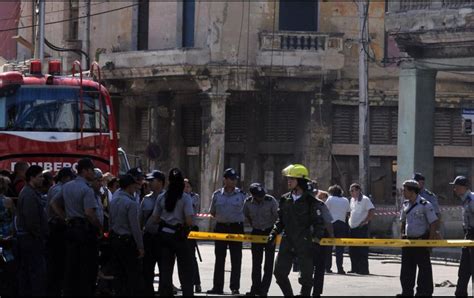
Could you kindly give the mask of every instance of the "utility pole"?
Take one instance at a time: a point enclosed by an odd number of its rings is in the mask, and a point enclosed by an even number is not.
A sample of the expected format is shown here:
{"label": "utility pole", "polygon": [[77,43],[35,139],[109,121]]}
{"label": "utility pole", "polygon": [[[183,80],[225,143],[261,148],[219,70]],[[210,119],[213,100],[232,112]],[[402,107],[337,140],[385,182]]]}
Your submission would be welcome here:
{"label": "utility pole", "polygon": [[369,151],[370,146],[369,131],[369,112],[368,89],[368,47],[368,10],[369,0],[358,0],[359,24],[359,28],[360,32],[359,37],[359,180],[364,192],[369,193],[370,182]]}
{"label": "utility pole", "polygon": [[38,24],[36,28],[35,48],[34,57],[35,59],[39,59],[42,63],[44,59],[44,39],[45,33],[44,35],[45,19],[45,0],[38,0],[37,5],[38,9],[37,12],[39,17],[38,18]]}

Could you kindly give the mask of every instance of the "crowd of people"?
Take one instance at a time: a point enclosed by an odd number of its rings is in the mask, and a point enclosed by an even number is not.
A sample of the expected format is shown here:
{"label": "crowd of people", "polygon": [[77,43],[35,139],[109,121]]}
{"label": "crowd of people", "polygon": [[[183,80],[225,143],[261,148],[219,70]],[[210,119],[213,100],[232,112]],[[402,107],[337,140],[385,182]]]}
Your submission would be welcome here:
{"label": "crowd of people", "polygon": [[[65,167],[54,175],[39,166],[20,162],[16,163],[13,174],[3,170],[0,174],[0,245],[2,249],[0,259],[1,295],[91,296],[95,295],[154,296],[155,266],[159,268],[159,296],[173,296],[177,290],[173,283],[173,270],[176,261],[181,289],[184,296],[191,296],[202,291],[198,264],[196,259],[197,243],[187,237],[190,231],[199,231],[195,215],[200,212],[200,197],[193,192],[191,181],[177,168],[171,169],[167,175],[157,169],[147,174],[137,167],[118,177],[103,172],[88,158],[78,161],[76,171]],[[319,245],[320,238],[367,238],[369,225],[374,216],[375,207],[358,183],[351,184],[347,198],[341,186],[332,184],[327,191],[319,190],[316,182],[310,180],[308,170],[303,165],[294,164],[283,169],[282,174],[286,179],[289,192],[276,199],[267,192],[261,183],[251,183],[248,194],[237,187],[239,175],[232,167],[224,170],[222,187],[213,192],[209,211],[215,222],[215,233],[244,234],[244,222],[251,226],[251,234],[268,236],[267,243],[252,243],[252,285],[246,296],[267,296],[273,275],[284,296],[294,295],[289,278],[290,270],[299,271],[300,296],[320,296],[323,292],[325,273],[332,273],[332,247]],[[439,224],[440,212],[435,195],[424,188],[424,176],[416,172],[413,178],[402,183],[404,201],[401,211],[401,236],[408,239],[440,239]],[[416,281],[416,295],[433,295],[433,281],[429,248],[403,248],[400,280],[402,288],[401,296],[413,296]],[[230,252],[231,270],[229,287],[233,295],[240,295],[242,242],[216,241],[213,286],[207,293],[220,295],[224,294],[224,271],[227,248]],[[474,223],[474,194],[470,192],[468,178],[459,176],[452,182],[455,194],[463,200],[465,239],[472,239]],[[472,248],[463,248],[456,296],[467,295],[467,285],[473,269]],[[368,247],[349,247],[351,269],[347,273],[369,275]],[[346,275],[343,265],[344,247],[335,247],[337,274]],[[277,234],[283,236],[275,259]]]}

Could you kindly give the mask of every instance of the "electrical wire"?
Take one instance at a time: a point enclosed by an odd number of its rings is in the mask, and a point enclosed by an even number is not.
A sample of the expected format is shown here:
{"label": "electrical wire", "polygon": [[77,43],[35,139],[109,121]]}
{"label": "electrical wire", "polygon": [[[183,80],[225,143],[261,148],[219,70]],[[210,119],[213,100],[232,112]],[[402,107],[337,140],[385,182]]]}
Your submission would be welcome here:
{"label": "electrical wire", "polygon": [[[15,20],[19,20],[21,19],[33,17],[35,15],[23,15],[25,16],[20,16],[16,18],[0,18],[0,21]],[[67,8],[69,9],[65,9],[49,11],[45,12],[45,15],[62,12],[71,10],[71,8]],[[111,2],[100,2],[98,3],[94,3],[90,4],[92,8],[93,5],[94,6],[109,3]],[[87,5],[83,5],[85,6],[78,6],[77,8],[78,10],[87,7]],[[17,3],[20,4],[20,2]]]}
{"label": "electrical wire", "polygon": [[[138,6],[139,2],[133,4],[118,8],[105,11],[97,13],[85,15],[86,16],[81,16],[73,18],[65,19],[57,21],[49,22],[45,23],[45,26],[55,24],[67,22],[95,16],[101,15],[125,9],[133,7]],[[24,26],[13,28],[5,29],[1,29],[0,32],[15,31],[22,29],[24,29],[36,27],[36,25],[27,25],[29,26]]]}
{"label": "electrical wire", "polygon": [[90,63],[90,58],[88,54],[82,50],[80,49],[71,49],[63,48],[56,46],[51,43],[45,38],[44,41],[46,45],[47,46],[53,50],[55,51],[62,52],[74,52],[76,53],[84,56],[86,60],[87,66],[86,64],[86,69],[89,69]]}

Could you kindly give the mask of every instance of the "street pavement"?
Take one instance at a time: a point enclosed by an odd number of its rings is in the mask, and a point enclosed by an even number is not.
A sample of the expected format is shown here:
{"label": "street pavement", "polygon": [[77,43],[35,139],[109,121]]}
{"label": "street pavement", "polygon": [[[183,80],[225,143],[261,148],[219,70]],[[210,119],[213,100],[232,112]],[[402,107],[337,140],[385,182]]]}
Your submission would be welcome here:
{"label": "street pavement", "polygon": [[[367,276],[352,274],[343,275],[333,274],[326,274],[323,296],[394,296],[401,292],[399,277],[400,267],[400,256],[394,255],[387,255],[371,254],[369,264],[371,274]],[[213,271],[215,258],[214,255],[214,246],[212,242],[200,242],[200,250],[203,258],[203,262],[199,263],[203,293],[195,295],[200,296],[206,296],[205,291],[212,288]],[[449,281],[453,284],[456,284],[457,278],[458,264],[444,261],[433,260],[433,276],[435,284],[449,284],[444,281]],[[241,283],[240,293],[244,295],[251,288],[251,252],[248,246],[243,251]],[[435,287],[434,296],[454,296],[455,287]],[[225,294],[230,295],[229,283],[230,275],[230,256],[228,252],[226,260]],[[295,295],[299,293],[298,274],[294,272],[290,272],[290,278]],[[269,293],[270,296],[281,296],[282,294],[278,286],[273,278]],[[350,271],[350,260],[347,254],[344,258],[344,267],[346,271]],[[178,279],[175,267],[174,284],[180,286]],[[337,271],[335,267],[335,259],[333,256],[333,271]],[[469,293],[471,296],[471,285],[469,285]]]}

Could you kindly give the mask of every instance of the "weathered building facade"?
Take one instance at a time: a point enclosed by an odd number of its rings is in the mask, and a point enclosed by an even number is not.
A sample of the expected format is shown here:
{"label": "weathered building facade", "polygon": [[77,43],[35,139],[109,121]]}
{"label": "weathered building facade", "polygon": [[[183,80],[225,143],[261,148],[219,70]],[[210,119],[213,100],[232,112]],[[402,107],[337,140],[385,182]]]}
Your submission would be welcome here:
{"label": "weathered building facade", "polygon": [[[143,166],[147,169],[158,168],[165,171],[173,166],[181,167],[192,180],[203,198],[203,206],[207,206],[211,192],[221,184],[222,171],[226,167],[234,167],[241,173],[241,185],[245,188],[253,181],[264,182],[269,191],[278,195],[287,188],[279,172],[289,163],[302,163],[308,166],[311,175],[325,189],[332,183],[341,183],[346,190],[351,182],[358,181],[358,13],[356,4],[349,1],[193,1],[88,2],[89,1],[47,2],[46,21],[70,20],[47,26],[46,37],[52,43],[65,48],[80,48],[101,64],[105,82],[113,96],[115,109],[119,116],[120,144],[130,153],[143,157]],[[403,180],[412,170],[423,171],[430,181],[429,186],[442,195],[441,204],[448,204],[452,196],[447,181],[457,174],[472,175],[472,137],[461,134],[461,109],[472,106],[472,78],[464,73],[440,72],[435,77],[430,70],[406,68],[410,56],[429,44],[436,48],[426,37],[435,38],[433,34],[403,33],[415,30],[419,26],[442,33],[442,29],[413,24],[398,24],[397,18],[405,16],[416,24],[443,22],[441,17],[430,19],[426,16],[435,12],[433,7],[396,6],[392,2],[374,1],[369,6],[369,27],[370,45],[366,50],[371,58],[369,71],[371,182],[370,192],[377,204],[393,204],[400,161],[397,156],[403,156]],[[447,24],[456,23],[455,28],[469,27],[468,8],[464,7],[443,7]],[[404,92],[404,104],[421,94],[432,101],[421,106],[404,105],[399,109],[399,89]],[[53,57],[62,57],[65,65],[81,57],[74,53],[49,51]],[[23,1],[21,25],[28,26],[31,2]],[[426,112],[431,110],[432,114],[408,118],[399,117],[400,111]],[[456,44],[437,55],[466,55]],[[31,36],[31,28],[18,31],[24,38]],[[465,16],[463,24],[454,22],[456,13]],[[19,57],[29,56],[25,48],[18,46]],[[417,155],[431,146],[432,153]],[[420,165],[434,160],[432,168]],[[416,154],[416,161],[406,161]]]}

